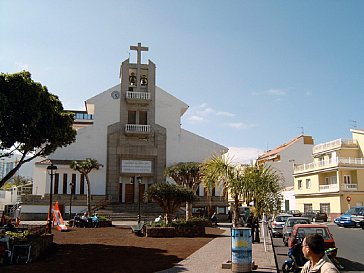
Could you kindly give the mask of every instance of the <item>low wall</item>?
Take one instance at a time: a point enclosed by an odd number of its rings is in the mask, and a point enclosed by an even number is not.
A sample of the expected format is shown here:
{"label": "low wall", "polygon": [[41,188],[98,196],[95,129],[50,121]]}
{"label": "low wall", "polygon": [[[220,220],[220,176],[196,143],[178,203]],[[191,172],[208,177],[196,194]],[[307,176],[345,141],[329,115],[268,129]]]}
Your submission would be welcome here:
{"label": "low wall", "polygon": [[198,226],[194,227],[147,227],[146,232],[146,236],[149,237],[155,237],[159,238],[168,237],[204,237],[205,235],[205,227],[201,226]]}

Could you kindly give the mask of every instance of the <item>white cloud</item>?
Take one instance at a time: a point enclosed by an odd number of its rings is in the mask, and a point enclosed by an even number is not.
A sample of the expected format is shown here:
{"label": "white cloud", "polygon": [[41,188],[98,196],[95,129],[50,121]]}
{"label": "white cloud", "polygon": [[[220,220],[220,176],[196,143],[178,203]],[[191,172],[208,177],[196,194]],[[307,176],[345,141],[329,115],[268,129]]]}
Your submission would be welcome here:
{"label": "white cloud", "polygon": [[231,117],[237,116],[233,113],[228,112],[220,111],[216,113],[216,115],[220,116]]}
{"label": "white cloud", "polygon": [[228,123],[227,126],[231,128],[240,129],[247,129],[253,127],[254,127],[256,126],[252,124],[248,124],[241,122],[238,122],[234,123]]}
{"label": "white cloud", "polygon": [[273,95],[282,96],[283,96],[287,94],[287,92],[285,90],[281,89],[270,89],[265,92]]}
{"label": "white cloud", "polygon": [[204,118],[200,116],[193,115],[189,117],[188,120],[193,123],[199,123],[204,121]]}
{"label": "white cloud", "polygon": [[250,163],[255,160],[256,160],[258,156],[264,153],[264,151],[260,149],[252,147],[229,147],[228,146],[229,150],[227,154],[229,159],[234,163]]}

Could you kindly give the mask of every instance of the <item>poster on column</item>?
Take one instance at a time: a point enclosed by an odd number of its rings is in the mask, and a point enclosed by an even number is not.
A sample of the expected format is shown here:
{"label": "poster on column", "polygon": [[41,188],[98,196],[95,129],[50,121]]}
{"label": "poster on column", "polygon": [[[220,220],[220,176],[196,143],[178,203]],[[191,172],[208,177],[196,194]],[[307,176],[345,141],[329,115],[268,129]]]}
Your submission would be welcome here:
{"label": "poster on column", "polygon": [[148,174],[152,173],[152,163],[151,161],[133,160],[122,160],[121,163],[121,173],[131,173],[144,174]]}

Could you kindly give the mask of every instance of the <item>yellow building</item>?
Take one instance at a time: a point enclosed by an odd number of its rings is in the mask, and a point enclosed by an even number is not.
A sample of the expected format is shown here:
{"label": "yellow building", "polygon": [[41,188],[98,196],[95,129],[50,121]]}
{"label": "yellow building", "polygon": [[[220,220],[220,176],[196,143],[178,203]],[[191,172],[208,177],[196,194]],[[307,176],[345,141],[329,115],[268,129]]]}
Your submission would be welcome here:
{"label": "yellow building", "polygon": [[[295,165],[293,174],[294,178],[294,185],[296,204],[296,209],[302,211],[319,210],[327,213],[332,221],[351,206],[358,206],[364,204],[364,130],[352,129],[352,139],[347,140],[339,139],[316,145],[313,148],[313,162],[306,164]],[[346,201],[351,198],[350,202]]]}

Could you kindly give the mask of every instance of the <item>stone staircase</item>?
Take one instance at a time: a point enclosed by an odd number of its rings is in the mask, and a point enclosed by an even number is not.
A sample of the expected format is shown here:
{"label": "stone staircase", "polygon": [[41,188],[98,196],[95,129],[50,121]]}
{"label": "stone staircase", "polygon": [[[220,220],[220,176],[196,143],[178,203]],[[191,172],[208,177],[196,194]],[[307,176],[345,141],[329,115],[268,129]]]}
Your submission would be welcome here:
{"label": "stone staircase", "polygon": [[[114,221],[132,221],[137,220],[138,212],[138,204],[107,204],[104,208],[97,210],[98,214],[109,218]],[[157,203],[141,203],[141,217],[142,221],[152,221],[164,212],[162,210]]]}

